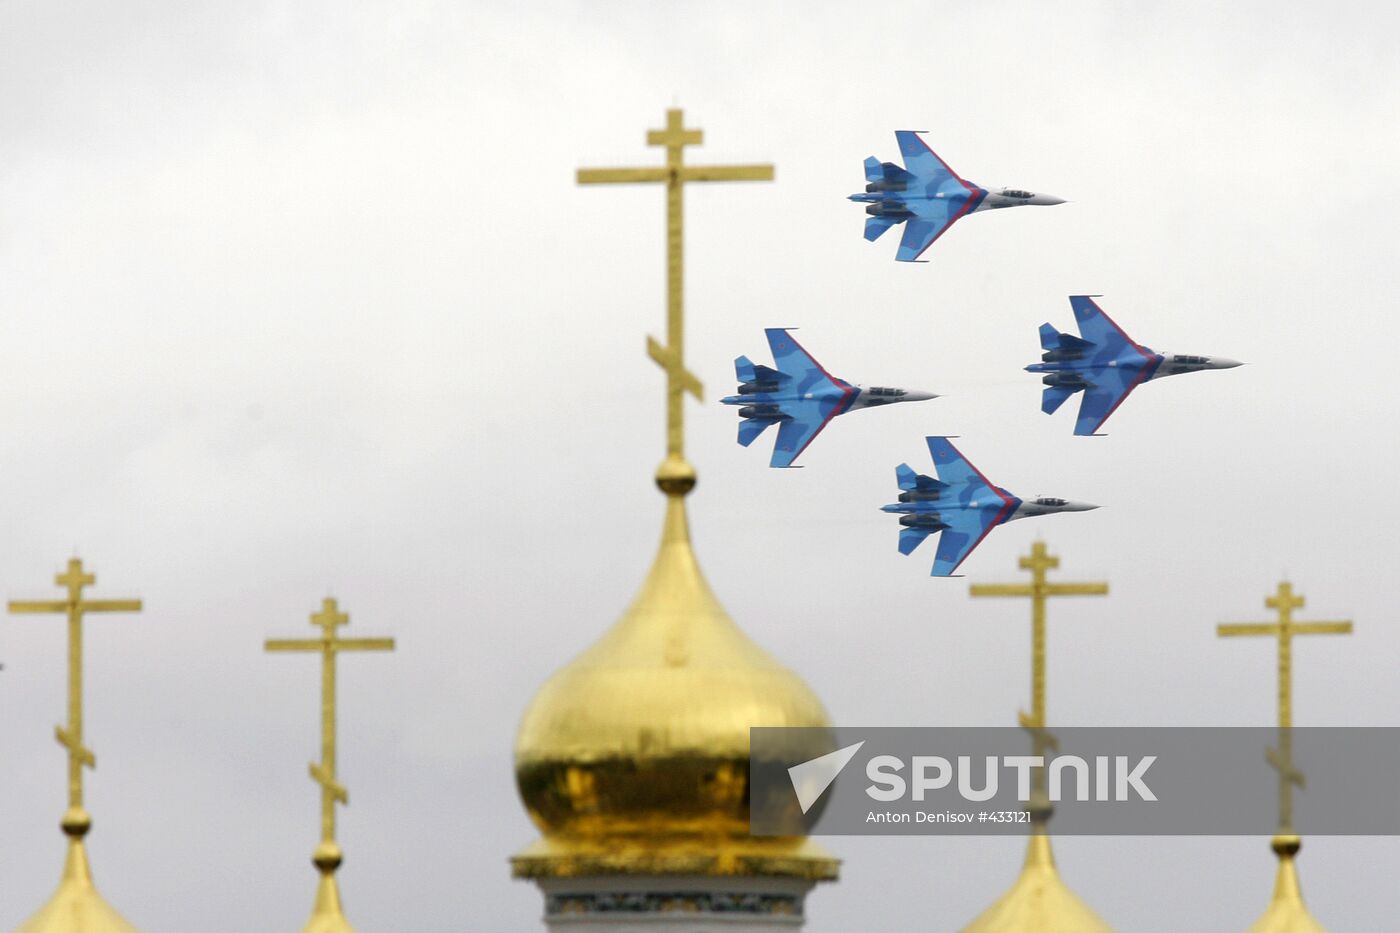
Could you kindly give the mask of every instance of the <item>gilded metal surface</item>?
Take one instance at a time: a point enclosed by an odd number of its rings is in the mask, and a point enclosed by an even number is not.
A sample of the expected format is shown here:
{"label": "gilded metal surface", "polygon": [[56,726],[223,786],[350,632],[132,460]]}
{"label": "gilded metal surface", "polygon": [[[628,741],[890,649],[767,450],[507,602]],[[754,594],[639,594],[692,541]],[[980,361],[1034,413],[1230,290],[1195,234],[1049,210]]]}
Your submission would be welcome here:
{"label": "gilded metal surface", "polygon": [[[1111,933],[1111,927],[1066,887],[1058,874],[1046,825],[1053,811],[1045,787],[1045,769],[1036,769],[1029,809],[1034,826],[1022,871],[1011,889],[968,926],[962,933]],[[1030,584],[973,584],[969,594],[975,597],[1027,597],[1032,601],[1031,712],[1019,711],[1018,722],[1032,737],[1033,754],[1041,757],[1058,745],[1048,729],[1046,694],[1046,600],[1051,596],[1107,595],[1107,582],[1073,583],[1047,583],[1046,572],[1059,567],[1059,557],[1049,554],[1044,542],[1035,541],[1030,554],[1019,558],[1019,567],[1032,573]]]}
{"label": "gilded metal surface", "polygon": [[1011,889],[975,920],[963,929],[962,933],[1112,933],[1112,928],[1068,889],[1058,875],[1048,835],[1041,830],[1030,835],[1025,861],[1021,872]]}
{"label": "gilded metal surface", "polygon": [[1295,860],[1302,843],[1297,835],[1281,834],[1273,838],[1271,845],[1279,860],[1275,886],[1271,902],[1261,917],[1249,928],[1248,933],[1326,933],[1326,929],[1311,916],[1303,902],[1297,876]]}
{"label": "gilded metal surface", "polygon": [[55,576],[55,583],[68,591],[65,599],[49,601],[9,601],[8,610],[16,614],[65,613],[68,625],[68,726],[55,726],[56,740],[67,750],[69,805],[60,824],[70,843],[59,888],[46,904],[19,928],[18,933],[135,933],[135,929],[104,901],[93,884],[83,840],[93,823],[83,804],[83,768],[95,768],[95,756],[83,742],[82,640],[84,615],[91,612],[139,612],[142,608],[141,600],[83,600],[83,588],[95,583],[95,575],[85,572],[80,558],[71,558],[65,571]]}
{"label": "gilded metal surface", "polygon": [[1275,594],[1265,599],[1266,608],[1277,610],[1278,620],[1267,623],[1226,623],[1217,625],[1218,636],[1277,636],[1277,662],[1278,748],[1268,750],[1267,759],[1278,773],[1279,831],[1270,844],[1279,860],[1277,878],[1271,903],[1259,920],[1249,928],[1249,933],[1325,933],[1325,929],[1310,915],[1302,900],[1295,862],[1302,841],[1292,830],[1293,786],[1304,787],[1306,776],[1293,764],[1291,735],[1292,721],[1292,639],[1295,635],[1318,634],[1350,634],[1353,630],[1352,621],[1294,622],[1292,612],[1305,606],[1304,596],[1295,595],[1290,582],[1281,582]]}
{"label": "gilded metal surface", "polygon": [[136,933],[136,929],[116,912],[99,894],[93,884],[84,844],[81,835],[70,834],[67,856],[59,887],[48,903],[18,928],[16,933]]}
{"label": "gilded metal surface", "polygon": [[827,726],[830,722],[820,702],[804,683],[749,639],[730,619],[703,578],[690,544],[683,494],[668,494],[660,552],[636,599],[611,630],[545,684],[526,712],[517,738],[515,758],[518,785],[526,807],[545,837],[512,860],[514,873],[521,878],[623,873],[786,876],[816,879],[835,878],[838,862],[813,844],[803,839],[756,839],[748,836],[748,759],[750,726]]}
{"label": "gilded metal surface", "polygon": [[773,165],[691,166],[684,164],[683,150],[686,145],[700,145],[703,141],[703,131],[685,128],[681,109],[667,110],[667,123],[665,129],[648,131],[646,144],[665,147],[666,167],[591,169],[578,169],[578,184],[621,183],[665,183],[667,190],[667,343],[665,348],[648,336],[647,353],[667,372],[667,460],[684,461],[683,422],[683,395],[688,392],[701,401],[703,390],[700,381],[684,367],[683,290],[684,286],[683,243],[683,185],[687,182],[771,180],[775,177]]}
{"label": "gilded metal surface", "polygon": [[395,646],[393,638],[371,638],[345,639],[338,636],[338,627],[349,624],[349,615],[341,612],[335,599],[325,598],[321,611],[310,616],[311,623],[322,630],[322,637],[311,639],[266,639],[265,650],[271,652],[315,651],[320,653],[322,662],[321,719],[321,761],[309,764],[309,776],[321,787],[321,842],[314,851],[312,860],[321,875],[311,917],[302,933],[353,933],[353,928],[344,917],[334,873],[343,862],[343,854],[335,840],[335,803],[348,805],[348,790],[338,781],[336,765],[336,661],[339,653],[345,651],[392,651]]}

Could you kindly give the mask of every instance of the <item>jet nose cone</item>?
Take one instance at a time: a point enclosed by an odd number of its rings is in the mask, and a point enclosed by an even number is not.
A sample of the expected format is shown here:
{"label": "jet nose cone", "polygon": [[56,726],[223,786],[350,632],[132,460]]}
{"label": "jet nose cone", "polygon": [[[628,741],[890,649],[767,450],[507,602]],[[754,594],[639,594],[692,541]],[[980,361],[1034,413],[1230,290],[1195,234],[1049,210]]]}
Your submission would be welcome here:
{"label": "jet nose cone", "polygon": [[1216,357],[1212,357],[1210,362],[1211,368],[1218,369],[1224,369],[1235,368],[1245,364],[1240,361],[1227,358]]}
{"label": "jet nose cone", "polygon": [[1064,510],[1071,511],[1084,511],[1095,510],[1101,506],[1084,502],[1074,501],[1068,501]]}
{"label": "jet nose cone", "polygon": [[1065,199],[1049,195],[1037,194],[1031,200],[1031,204],[1050,206],[1067,203]]}
{"label": "jet nose cone", "polygon": [[931,400],[940,396],[936,393],[919,390],[906,390],[904,398],[904,401],[916,401]]}

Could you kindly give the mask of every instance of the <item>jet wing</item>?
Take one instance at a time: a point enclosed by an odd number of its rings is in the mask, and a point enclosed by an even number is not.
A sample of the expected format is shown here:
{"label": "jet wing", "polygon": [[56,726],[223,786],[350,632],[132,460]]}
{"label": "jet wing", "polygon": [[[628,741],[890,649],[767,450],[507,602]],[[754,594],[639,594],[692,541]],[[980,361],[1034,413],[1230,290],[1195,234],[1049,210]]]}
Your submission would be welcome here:
{"label": "jet wing", "polygon": [[994,492],[995,488],[976,467],[971,464],[951,442],[948,438],[939,436],[928,436],[926,440],[940,481],[949,486],[957,487],[956,492],[960,500],[968,492],[974,500],[983,491]]}
{"label": "jet wing", "polygon": [[1098,346],[1093,355],[1098,356],[1106,349],[1113,358],[1118,357],[1123,351],[1131,349],[1141,352],[1141,348],[1095,303],[1092,296],[1071,296],[1070,300],[1077,325],[1083,338]]}
{"label": "jet wing", "polygon": [[932,575],[949,576],[981,542],[991,529],[1007,519],[1019,500],[994,485],[945,437],[930,436],[926,439],[940,479],[950,487],[950,498],[962,507],[940,510],[940,519],[947,527],[941,533]]}
{"label": "jet wing", "polygon": [[818,388],[854,389],[849,384],[832,376],[783,328],[766,328],[765,332],[777,369],[792,380],[792,388],[801,393],[809,393]]}
{"label": "jet wing", "polygon": [[948,181],[955,181],[960,187],[967,188],[960,177],[938,156],[915,131],[896,131],[897,141],[907,170],[918,177],[918,184],[925,186],[929,194],[939,191]]}
{"label": "jet wing", "polygon": [[1080,436],[1090,436],[1095,434],[1123,401],[1144,379],[1150,369],[1133,370],[1104,369],[1094,373],[1095,385],[1085,390],[1078,414],[1074,434]]}
{"label": "jet wing", "polygon": [[979,545],[991,528],[1000,523],[1001,511],[988,509],[952,510],[940,513],[940,518],[947,526],[941,531],[935,561],[931,572],[932,576],[951,576],[972,551]]}
{"label": "jet wing", "polygon": [[896,136],[906,167],[915,177],[912,186],[922,196],[906,202],[915,215],[906,221],[905,230],[896,257],[898,261],[914,261],[959,218],[970,208],[971,204],[964,196],[951,201],[933,198],[938,193],[972,196],[978,189],[963,180],[914,131],[897,131]]}
{"label": "jet wing", "polygon": [[[829,374],[784,328],[766,328],[765,332],[777,369],[790,380],[789,389],[799,396],[797,400],[779,402],[779,409],[785,417],[781,424],[770,463],[771,467],[788,467],[836,415],[847,409],[857,390],[854,386]],[[833,395],[832,389],[839,391],[841,395]]]}
{"label": "jet wing", "polygon": [[949,203],[945,201],[929,201],[927,211],[920,203],[920,213],[906,220],[904,232],[896,256],[897,261],[911,262],[917,260],[920,255],[950,227],[955,219]]}
{"label": "jet wing", "polygon": [[826,426],[840,409],[841,400],[813,400],[807,401],[780,403],[779,408],[787,417],[780,422],[779,431],[770,461],[770,467],[783,468],[792,466],[793,462]]}

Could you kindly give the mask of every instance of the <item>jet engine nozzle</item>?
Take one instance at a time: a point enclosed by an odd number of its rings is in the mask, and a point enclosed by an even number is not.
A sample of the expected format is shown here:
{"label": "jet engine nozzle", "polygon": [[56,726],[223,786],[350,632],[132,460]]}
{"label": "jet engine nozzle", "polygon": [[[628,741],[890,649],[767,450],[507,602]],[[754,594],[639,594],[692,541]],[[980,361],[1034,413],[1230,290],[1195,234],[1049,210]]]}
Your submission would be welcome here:
{"label": "jet engine nozzle", "polygon": [[1044,385],[1065,388],[1087,388],[1092,385],[1080,373],[1066,372],[1047,373],[1042,380]]}
{"label": "jet engine nozzle", "polygon": [[905,217],[912,216],[912,212],[904,205],[897,201],[881,200],[867,204],[866,213],[873,216],[896,217]]}

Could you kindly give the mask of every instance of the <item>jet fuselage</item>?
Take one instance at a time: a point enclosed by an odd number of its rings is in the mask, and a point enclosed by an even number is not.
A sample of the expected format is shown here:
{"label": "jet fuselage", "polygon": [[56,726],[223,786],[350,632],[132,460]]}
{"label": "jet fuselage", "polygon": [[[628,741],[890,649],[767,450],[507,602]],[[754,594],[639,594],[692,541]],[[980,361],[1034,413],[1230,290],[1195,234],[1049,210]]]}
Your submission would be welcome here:
{"label": "jet fuselage", "polygon": [[1158,352],[1139,345],[1105,361],[1096,355],[1083,355],[1077,351],[1061,349],[1047,351],[1042,356],[1042,362],[1026,366],[1026,371],[1045,374],[1042,381],[1045,385],[1069,388],[1088,388],[1095,383],[1083,374],[1107,368],[1143,373],[1137,381],[1143,382],[1172,375],[1201,371],[1233,368],[1242,365],[1239,361],[1228,358]]}
{"label": "jet fuselage", "polygon": [[947,489],[928,491],[914,490],[899,493],[899,502],[882,506],[882,511],[901,515],[900,524],[907,527],[921,527],[936,530],[947,527],[939,514],[950,510],[1005,512],[999,524],[1022,518],[1065,512],[1096,510],[1096,505],[1053,497],[1039,497],[1025,501],[998,486],[994,491],[960,501],[955,491]]}
{"label": "jet fuselage", "polygon": [[739,387],[739,394],[721,399],[723,404],[743,406],[739,413],[743,418],[776,419],[784,418],[779,403],[798,401],[832,401],[838,403],[840,413],[904,402],[928,400],[938,397],[936,393],[902,388],[848,384],[841,386],[817,386],[808,391],[785,389],[778,383],[746,383]]}
{"label": "jet fuselage", "polygon": [[898,183],[878,182],[867,184],[865,193],[849,195],[849,200],[866,203],[866,213],[875,216],[902,217],[918,213],[909,207],[915,201],[945,201],[952,205],[952,214],[959,216],[980,211],[1020,206],[1047,206],[1065,203],[1064,199],[1013,188],[983,188],[971,182],[962,182],[968,187],[958,190],[929,193],[913,189],[902,189]]}

